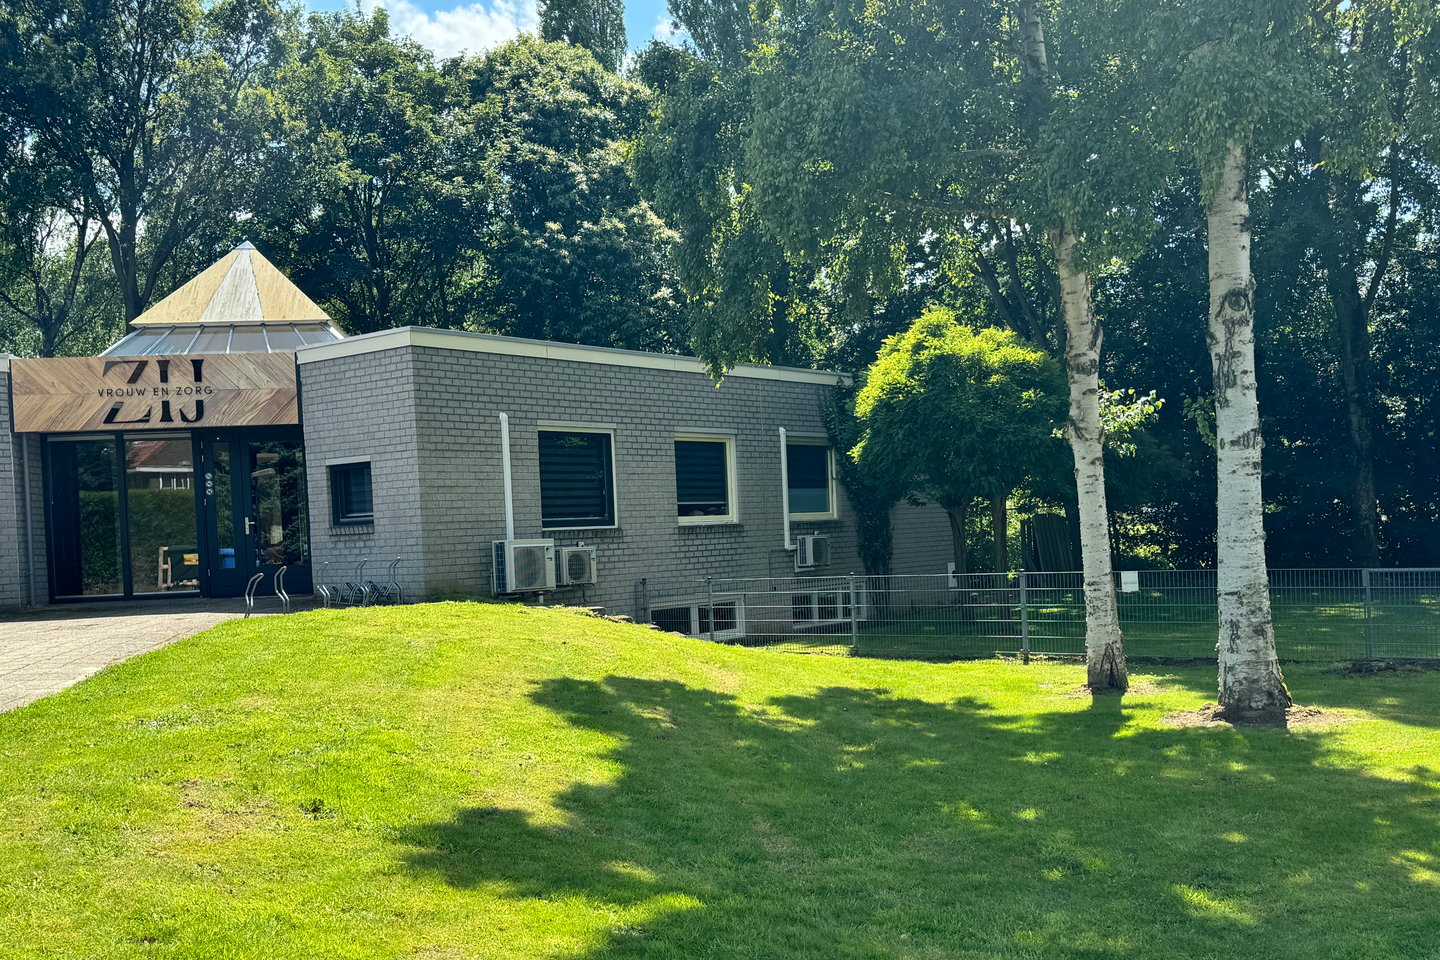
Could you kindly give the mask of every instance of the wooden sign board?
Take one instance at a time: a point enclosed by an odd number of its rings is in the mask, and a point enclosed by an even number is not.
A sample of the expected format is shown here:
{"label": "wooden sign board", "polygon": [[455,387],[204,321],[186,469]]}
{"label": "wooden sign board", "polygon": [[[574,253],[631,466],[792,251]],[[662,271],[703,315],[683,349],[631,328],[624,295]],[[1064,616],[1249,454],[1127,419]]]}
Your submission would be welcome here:
{"label": "wooden sign board", "polygon": [[293,353],[255,353],[157,357],[104,357],[17,359],[10,361],[14,432],[136,431],[292,424],[299,423],[296,374]]}

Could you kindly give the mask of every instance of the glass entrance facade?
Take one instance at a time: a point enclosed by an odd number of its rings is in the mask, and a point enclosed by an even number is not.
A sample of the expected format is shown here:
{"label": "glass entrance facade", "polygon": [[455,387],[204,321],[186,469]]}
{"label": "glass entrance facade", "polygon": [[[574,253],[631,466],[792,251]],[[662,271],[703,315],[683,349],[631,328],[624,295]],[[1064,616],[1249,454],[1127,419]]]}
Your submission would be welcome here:
{"label": "glass entrance facade", "polygon": [[45,443],[52,599],[69,600],[177,595],[239,595],[251,575],[290,567],[286,587],[299,593],[309,589],[307,494],[302,443],[295,429],[265,433],[195,434],[189,433],[50,436]]}

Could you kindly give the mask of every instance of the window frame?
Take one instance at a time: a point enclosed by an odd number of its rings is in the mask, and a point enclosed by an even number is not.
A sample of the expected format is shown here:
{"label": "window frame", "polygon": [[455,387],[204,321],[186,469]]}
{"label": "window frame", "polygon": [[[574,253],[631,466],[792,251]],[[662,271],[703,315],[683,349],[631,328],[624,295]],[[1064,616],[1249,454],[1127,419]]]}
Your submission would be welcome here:
{"label": "window frame", "polygon": [[[785,506],[790,521],[832,520],[837,519],[837,491],[835,461],[835,452],[827,438],[787,435],[785,439],[786,473]],[[813,446],[824,447],[826,454],[827,494],[829,509],[824,512],[797,512],[791,509],[790,499],[793,480],[790,475],[788,459],[790,446]]]}
{"label": "window frame", "polygon": [[[862,588],[856,591],[858,597],[851,597],[848,585],[796,589],[787,592],[787,605],[791,610],[791,628],[805,630],[832,627],[849,623],[852,606],[856,621],[868,620],[868,610],[866,602],[866,591]],[[823,606],[833,606],[836,617],[823,619],[820,615]],[[809,617],[795,617],[796,612],[803,607]],[[802,598],[806,604],[795,603]]]}
{"label": "window frame", "polygon": [[[690,623],[695,632],[688,632],[684,635],[697,639],[710,640],[709,630],[700,630],[703,621],[701,611],[710,607],[710,601],[707,597],[696,599],[682,599],[650,604],[648,620],[653,623],[655,619],[655,611],[687,609]],[[733,604],[735,609],[735,626],[727,630],[717,629],[714,634],[715,641],[743,639],[746,631],[745,602],[742,594],[721,594],[717,593],[714,598],[715,607]]]}
{"label": "window frame", "polygon": [[[540,523],[542,531],[588,530],[606,530],[619,528],[619,488],[617,466],[617,430],[611,426],[603,426],[543,421],[538,424],[536,432],[536,461]],[[569,434],[591,434],[609,436],[607,466],[609,523],[576,523],[572,517],[551,523],[544,519],[544,490],[543,468],[540,461],[541,436],[546,433]]]}
{"label": "window frame", "polygon": [[[735,436],[723,434],[708,434],[696,431],[676,433],[672,446],[672,457],[677,488],[676,495],[676,505],[677,523],[683,525],[708,525],[733,524],[739,522],[737,463]],[[722,515],[686,516],[679,514],[679,459],[675,456],[673,444],[682,442],[701,443],[722,443],[724,447],[724,460],[726,475],[727,512]]]}
{"label": "window frame", "polygon": [[[372,459],[368,457],[326,461],[325,468],[330,497],[330,524],[335,527],[349,527],[374,526],[375,520],[374,474]],[[341,508],[341,487],[336,481],[338,472],[361,467],[365,468],[370,489],[370,514],[346,515]]]}

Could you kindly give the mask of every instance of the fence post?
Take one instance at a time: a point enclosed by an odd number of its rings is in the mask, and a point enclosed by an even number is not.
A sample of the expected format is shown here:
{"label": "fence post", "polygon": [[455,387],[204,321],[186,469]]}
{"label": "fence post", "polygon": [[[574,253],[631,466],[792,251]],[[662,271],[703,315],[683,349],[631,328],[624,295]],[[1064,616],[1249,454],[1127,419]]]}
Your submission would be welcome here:
{"label": "fence post", "polygon": [[650,614],[648,588],[648,578],[641,578],[638,583],[639,602],[638,603],[638,612],[641,623],[650,623]]}
{"label": "fence post", "polygon": [[1371,576],[1371,571],[1368,567],[1361,570],[1364,596],[1364,627],[1366,659],[1374,659],[1373,624],[1373,594]]}
{"label": "fence post", "polygon": [[1018,572],[1022,662],[1026,664],[1030,663],[1030,629],[1028,611],[1028,573],[1022,568]]}
{"label": "fence post", "polygon": [[711,643],[715,642],[715,630],[716,614],[714,600],[713,577],[706,576],[707,592],[707,598],[709,625],[708,638]]}
{"label": "fence post", "polygon": [[848,584],[849,596],[851,652],[853,655],[858,644],[858,607],[859,599],[856,587],[856,578],[853,572],[848,576]]}

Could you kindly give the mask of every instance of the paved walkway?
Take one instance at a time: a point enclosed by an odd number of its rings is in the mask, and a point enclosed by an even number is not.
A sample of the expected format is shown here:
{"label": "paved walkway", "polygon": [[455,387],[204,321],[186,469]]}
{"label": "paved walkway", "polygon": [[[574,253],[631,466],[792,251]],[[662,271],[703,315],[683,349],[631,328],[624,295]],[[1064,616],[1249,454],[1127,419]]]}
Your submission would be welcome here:
{"label": "paved walkway", "polygon": [[0,618],[0,712],[10,710],[70,686],[109,665],[191,635],[244,613],[243,599],[181,599],[50,606],[11,617]]}

